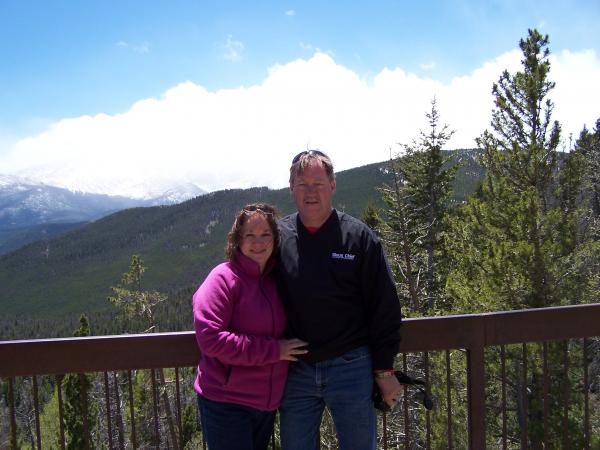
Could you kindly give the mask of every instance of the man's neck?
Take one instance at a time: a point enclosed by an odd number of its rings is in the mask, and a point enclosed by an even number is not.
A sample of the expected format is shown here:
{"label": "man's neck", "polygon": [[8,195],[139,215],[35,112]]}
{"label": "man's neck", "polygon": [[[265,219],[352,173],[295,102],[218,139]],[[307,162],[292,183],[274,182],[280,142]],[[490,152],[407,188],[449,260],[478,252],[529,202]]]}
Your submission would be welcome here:
{"label": "man's neck", "polygon": [[333,213],[333,207],[325,218],[318,220],[308,220],[305,218],[299,213],[300,222],[301,221],[305,228],[309,229],[316,230],[320,229],[324,223],[328,220],[331,215],[332,211]]}

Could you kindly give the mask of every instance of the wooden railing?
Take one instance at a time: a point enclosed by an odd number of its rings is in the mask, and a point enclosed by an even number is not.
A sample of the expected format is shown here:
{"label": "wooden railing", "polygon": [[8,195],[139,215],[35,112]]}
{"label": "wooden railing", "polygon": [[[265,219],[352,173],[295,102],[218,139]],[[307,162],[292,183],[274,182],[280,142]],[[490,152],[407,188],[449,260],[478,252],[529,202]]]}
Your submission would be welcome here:
{"label": "wooden railing", "polygon": [[[406,354],[424,354],[426,361],[430,352],[446,353],[446,360],[449,365],[449,351],[459,349],[465,354],[466,362],[467,424],[458,424],[468,429],[467,446],[472,449],[484,449],[486,445],[486,414],[490,406],[486,399],[486,349],[493,347],[500,348],[501,390],[504,404],[500,405],[502,417],[502,433],[498,436],[499,448],[508,448],[506,425],[506,373],[505,346],[522,345],[521,378],[527,387],[527,343],[536,343],[546,351],[548,342],[582,339],[582,375],[580,393],[583,397],[582,430],[584,448],[591,446],[590,403],[590,377],[587,366],[593,359],[586,344],[589,339],[600,336],[600,304],[561,307],[470,315],[408,319],[403,322],[401,350],[405,356],[398,361],[406,366]],[[9,405],[3,429],[11,431],[0,444],[17,448],[17,420],[15,416],[13,381],[16,377],[32,377],[35,392],[37,388],[36,376],[56,375],[60,381],[62,374],[104,372],[108,420],[115,421],[110,415],[109,382],[107,372],[125,371],[129,374],[129,389],[131,397],[131,372],[140,369],[177,368],[175,380],[177,394],[176,421],[181,433],[181,427],[179,368],[194,367],[197,363],[199,355],[193,332],[166,333],[0,342],[0,376],[9,385],[4,403]],[[455,446],[452,435],[456,425],[452,416],[452,402],[449,386],[453,381],[447,365],[446,400],[438,399],[438,406],[447,410],[449,448]],[[43,449],[40,434],[38,399],[34,399],[36,437],[32,442]],[[421,448],[430,446],[430,420],[427,412],[427,429],[420,438]],[[405,401],[405,448],[412,448],[409,439],[409,419]],[[525,414],[525,431],[521,433],[521,448],[527,448],[527,414]],[[429,380],[429,366],[419,364],[420,375]],[[109,447],[123,448],[123,438],[114,443],[111,435]],[[569,375],[569,361],[565,359],[565,373]],[[382,447],[387,448],[389,436],[382,440]],[[544,397],[544,421],[547,413],[546,397]],[[64,442],[63,420],[61,416],[62,446]],[[545,368],[542,375],[546,381],[547,373]],[[387,427],[384,422],[383,431],[387,435]],[[134,431],[132,447],[136,447]],[[567,399],[574,394],[566,391]],[[62,401],[59,383],[59,400]],[[177,443],[172,441],[172,446],[177,448]],[[544,422],[544,434],[548,424]],[[189,384],[182,389],[191,389]],[[152,379],[156,381],[154,369]],[[158,435],[158,424],[154,426]]]}

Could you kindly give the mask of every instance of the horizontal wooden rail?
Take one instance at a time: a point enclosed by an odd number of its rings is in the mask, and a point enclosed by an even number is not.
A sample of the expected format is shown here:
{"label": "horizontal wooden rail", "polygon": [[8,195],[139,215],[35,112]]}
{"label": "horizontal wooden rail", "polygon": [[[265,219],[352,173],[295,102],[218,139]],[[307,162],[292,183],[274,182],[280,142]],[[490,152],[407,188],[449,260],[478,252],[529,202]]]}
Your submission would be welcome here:
{"label": "horizontal wooden rail", "polygon": [[574,338],[580,338],[600,335],[600,303],[595,304],[579,305],[535,309],[484,314],[486,334],[486,346],[527,342],[536,342]]}
{"label": "horizontal wooden rail", "polygon": [[[406,365],[406,354],[459,349],[466,349],[468,414],[468,445],[470,449],[484,449],[486,444],[485,359],[485,347],[500,346],[503,353],[505,344],[522,344],[524,355],[527,342],[543,342],[600,336],[600,303],[594,304],[479,314],[431,317],[408,319],[403,322],[401,350]],[[0,377],[9,379],[9,398],[12,393],[13,377],[33,377],[34,391],[37,387],[35,376],[99,372],[105,372],[106,405],[110,405],[107,371],[190,367],[196,365],[200,357],[193,331],[184,332],[14,341],[0,341]],[[11,409],[12,442],[16,444],[15,412]],[[586,419],[585,430],[589,445],[589,419]],[[448,389],[448,419],[450,424],[450,390]],[[131,398],[131,372],[129,372],[129,397]],[[523,365],[525,374],[527,361],[524,356]],[[133,443],[137,437],[132,430]],[[15,405],[12,396],[8,403]],[[155,436],[159,432],[155,423]],[[182,414],[178,406],[178,418]],[[451,433],[448,442],[453,442]],[[449,351],[446,356],[449,365]],[[159,415],[155,409],[155,419]],[[449,424],[449,434],[453,430]],[[106,415],[110,417],[109,407]]]}
{"label": "horizontal wooden rail", "polygon": [[0,341],[0,377],[61,374],[137,369],[144,369],[195,366],[200,356],[193,332],[167,333],[85,337],[73,338],[8,341]]}
{"label": "horizontal wooden rail", "polygon": [[[187,367],[197,365],[199,354],[193,332],[167,333],[84,337],[76,338],[0,341],[0,377],[42,375],[169,367]],[[496,345],[527,342],[534,342],[591,336],[600,336],[600,303],[595,304],[476,314],[407,319],[403,322],[401,352],[416,352],[462,348],[472,349]]]}

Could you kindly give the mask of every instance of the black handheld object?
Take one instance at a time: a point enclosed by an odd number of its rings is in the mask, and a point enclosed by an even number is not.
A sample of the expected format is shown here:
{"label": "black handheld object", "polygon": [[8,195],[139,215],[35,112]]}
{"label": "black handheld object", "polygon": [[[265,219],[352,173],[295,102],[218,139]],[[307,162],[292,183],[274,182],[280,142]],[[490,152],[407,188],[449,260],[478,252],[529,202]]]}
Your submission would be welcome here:
{"label": "black handheld object", "polygon": [[[424,381],[417,379],[411,377],[405,373],[400,371],[393,371],[400,384],[416,386],[421,396],[424,407],[429,410],[433,409],[433,402],[426,389],[426,385]],[[374,383],[373,394],[373,399],[375,408],[381,411],[386,412],[390,411],[391,407],[385,402],[376,383]]]}

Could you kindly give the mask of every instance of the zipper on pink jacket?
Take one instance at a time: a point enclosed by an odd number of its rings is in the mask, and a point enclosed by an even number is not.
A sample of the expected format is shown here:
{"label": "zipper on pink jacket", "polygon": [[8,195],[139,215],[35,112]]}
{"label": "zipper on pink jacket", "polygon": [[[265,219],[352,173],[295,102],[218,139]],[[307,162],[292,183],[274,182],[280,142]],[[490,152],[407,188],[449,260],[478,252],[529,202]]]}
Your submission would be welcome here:
{"label": "zipper on pink jacket", "polygon": [[[262,273],[259,280],[259,285],[261,293],[266,300],[268,304],[271,311],[272,336],[276,336],[275,323],[275,312],[271,301],[266,293],[264,289],[264,278]],[[266,407],[270,409],[272,401],[272,395],[273,377],[274,365],[278,363],[273,363],[275,364],[270,364],[270,371],[269,394],[267,403]]]}

